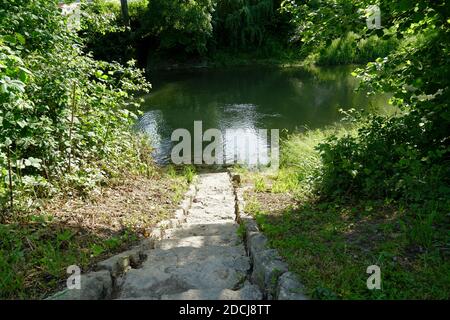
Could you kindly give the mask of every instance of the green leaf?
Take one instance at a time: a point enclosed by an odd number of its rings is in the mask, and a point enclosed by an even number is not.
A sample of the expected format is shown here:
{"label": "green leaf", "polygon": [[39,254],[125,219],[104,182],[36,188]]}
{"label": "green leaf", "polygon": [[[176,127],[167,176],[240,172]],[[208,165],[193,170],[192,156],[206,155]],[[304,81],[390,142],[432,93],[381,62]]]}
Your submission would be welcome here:
{"label": "green leaf", "polygon": [[23,35],[19,34],[20,33],[15,33],[16,39],[23,45],[25,45],[26,41]]}
{"label": "green leaf", "polygon": [[10,35],[5,35],[4,37],[3,35],[3,40],[4,40],[9,43],[11,44],[15,44],[16,42],[16,38]]}
{"label": "green leaf", "polygon": [[27,82],[28,76],[25,72],[21,70],[19,74],[19,78],[22,82],[26,83],[24,82]]}
{"label": "green leaf", "polygon": [[104,249],[99,245],[97,244],[93,244],[91,248],[92,254],[94,257],[99,255],[103,253],[104,251]]}
{"label": "green leaf", "polygon": [[25,159],[25,166],[31,166],[36,168],[39,169],[41,168],[41,164],[42,160],[37,158],[30,157],[27,159]]}
{"label": "green leaf", "polygon": [[21,120],[17,121],[17,124],[22,128],[24,128],[27,124],[28,123],[24,120]]}
{"label": "green leaf", "polygon": [[5,143],[5,146],[10,146],[12,144],[12,140],[10,138],[6,137],[5,141],[4,145]]}

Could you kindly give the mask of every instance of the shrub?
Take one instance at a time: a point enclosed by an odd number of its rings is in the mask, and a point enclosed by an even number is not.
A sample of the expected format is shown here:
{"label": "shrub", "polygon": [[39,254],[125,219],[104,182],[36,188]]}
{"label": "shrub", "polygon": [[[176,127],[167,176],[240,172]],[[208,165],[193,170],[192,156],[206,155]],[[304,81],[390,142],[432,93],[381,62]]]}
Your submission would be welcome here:
{"label": "shrub", "polygon": [[336,196],[346,195],[354,197],[377,198],[402,198],[409,201],[423,201],[429,199],[447,198],[450,191],[448,178],[450,171],[443,156],[447,151],[447,147],[443,145],[431,150],[421,145],[422,135],[420,120],[412,117],[394,117],[370,116],[358,130],[356,136],[349,135],[339,138],[332,136],[318,147],[321,152],[323,168],[321,187],[322,194]]}
{"label": "shrub", "polygon": [[39,0],[35,1],[22,0],[0,4],[0,104],[0,191],[1,207],[5,208],[13,196],[17,205],[25,203],[22,198],[28,196],[47,196],[51,191],[66,185],[80,190],[92,188],[96,184],[139,163],[133,136],[130,130],[136,116],[127,109],[136,103],[132,100],[135,90],[147,91],[149,86],[140,70],[135,69],[132,61],[125,67],[117,63],[100,62],[83,53],[82,41],[75,31],[70,29],[57,6],[57,1]]}
{"label": "shrub", "polygon": [[150,1],[145,21],[144,29],[159,39],[159,50],[168,50],[181,48],[188,53],[193,53],[204,54],[206,51],[206,45],[212,34],[211,14],[213,10],[213,0],[207,0],[188,1],[178,0],[153,0]]}

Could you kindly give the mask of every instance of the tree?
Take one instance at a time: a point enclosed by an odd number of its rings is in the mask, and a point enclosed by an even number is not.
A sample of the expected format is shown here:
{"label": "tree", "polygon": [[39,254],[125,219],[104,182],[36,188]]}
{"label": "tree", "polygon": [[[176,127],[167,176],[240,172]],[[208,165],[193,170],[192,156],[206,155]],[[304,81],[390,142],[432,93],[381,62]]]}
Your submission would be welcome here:
{"label": "tree", "polygon": [[190,1],[180,0],[151,0],[149,4],[148,14],[145,20],[146,25],[145,28],[153,35],[159,38],[159,49],[168,50],[181,48],[190,53],[197,53],[202,54],[206,52],[206,46],[209,39],[211,38],[213,29],[212,24],[212,13],[214,10],[214,0],[195,0]]}
{"label": "tree", "polygon": [[122,16],[124,24],[124,25],[128,27],[130,23],[129,19],[128,4],[127,0],[121,0],[121,6]]}

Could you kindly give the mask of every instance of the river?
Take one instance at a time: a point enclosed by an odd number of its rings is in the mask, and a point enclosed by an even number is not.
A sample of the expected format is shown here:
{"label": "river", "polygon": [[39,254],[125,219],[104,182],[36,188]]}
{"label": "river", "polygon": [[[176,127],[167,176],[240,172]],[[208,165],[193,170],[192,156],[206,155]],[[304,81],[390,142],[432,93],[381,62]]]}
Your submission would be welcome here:
{"label": "river", "polygon": [[[171,134],[175,129],[184,128],[194,135],[194,121],[202,121],[202,131],[215,127],[223,132],[227,129],[245,129],[246,138],[257,144],[270,145],[270,141],[260,138],[258,129],[279,129],[282,137],[287,133],[324,127],[338,121],[342,116],[339,110],[352,108],[374,112],[380,112],[388,108],[388,96],[377,96],[367,97],[364,92],[355,92],[358,80],[350,75],[353,68],[349,66],[324,68],[309,70],[298,67],[286,68],[253,66],[221,69],[206,69],[157,72],[149,76],[153,87],[152,91],[144,97],[145,102],[142,107],[143,115],[138,119],[137,128],[149,134],[155,149],[155,159],[160,163],[170,162],[171,149],[176,142],[171,142]],[[225,159],[227,156],[227,146],[229,142],[225,136],[224,141]]]}

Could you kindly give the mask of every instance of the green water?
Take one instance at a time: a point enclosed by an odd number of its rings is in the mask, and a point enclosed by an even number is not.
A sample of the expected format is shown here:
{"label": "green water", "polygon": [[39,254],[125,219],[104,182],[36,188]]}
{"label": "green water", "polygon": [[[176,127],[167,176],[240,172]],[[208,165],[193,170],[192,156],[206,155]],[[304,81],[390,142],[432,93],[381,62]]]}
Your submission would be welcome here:
{"label": "green water", "polygon": [[170,152],[174,143],[169,140],[174,129],[185,128],[193,133],[194,121],[202,121],[203,129],[216,128],[222,131],[229,129],[246,129],[251,135],[256,136],[259,129],[280,129],[282,137],[286,132],[300,131],[309,128],[320,128],[338,121],[342,116],[338,110],[348,108],[375,110],[387,108],[387,96],[368,97],[362,92],[354,92],[358,81],[350,75],[351,67],[328,68],[311,71],[299,68],[247,67],[225,69],[180,71],[174,72],[161,72],[150,75],[150,80],[153,86],[151,93],[144,97],[145,101],[143,107],[144,115],[138,120],[138,128],[148,133],[156,150],[155,157],[160,162],[166,162],[170,157]]}

